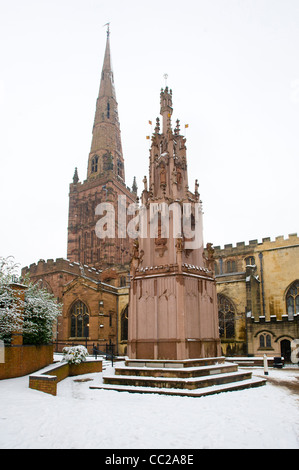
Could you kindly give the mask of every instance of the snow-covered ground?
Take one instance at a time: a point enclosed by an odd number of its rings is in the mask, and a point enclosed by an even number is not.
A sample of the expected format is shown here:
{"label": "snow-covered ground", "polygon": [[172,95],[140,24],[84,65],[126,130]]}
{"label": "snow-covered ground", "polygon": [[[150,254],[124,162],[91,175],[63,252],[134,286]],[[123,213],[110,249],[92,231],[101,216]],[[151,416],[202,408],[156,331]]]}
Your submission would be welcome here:
{"label": "snow-covered ground", "polygon": [[[227,392],[216,395],[199,398],[190,398],[149,394],[138,394],[101,390],[91,390],[88,386],[99,384],[102,380],[102,374],[97,373],[68,378],[58,384],[58,393],[56,397],[44,393],[29,389],[29,376],[0,381],[0,449],[82,449],[86,448],[101,449],[230,449],[299,449],[299,396],[284,387],[268,382],[266,386],[242,391]],[[269,377],[285,382],[299,383],[299,368],[277,370],[269,368]],[[263,368],[253,368],[253,374],[263,376]],[[109,367],[102,373],[111,375],[111,368]]]}

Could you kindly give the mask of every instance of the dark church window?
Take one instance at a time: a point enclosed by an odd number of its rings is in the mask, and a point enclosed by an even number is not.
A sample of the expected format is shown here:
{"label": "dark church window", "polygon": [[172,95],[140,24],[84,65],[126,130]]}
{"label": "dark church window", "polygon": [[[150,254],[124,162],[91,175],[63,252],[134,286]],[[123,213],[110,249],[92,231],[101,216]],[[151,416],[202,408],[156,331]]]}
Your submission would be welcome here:
{"label": "dark church window", "polygon": [[266,335],[266,346],[267,348],[271,347],[271,337],[268,333],[268,335]]}
{"label": "dark church window", "polygon": [[119,159],[117,162],[117,172],[118,176],[121,176],[122,168],[123,166],[121,161]]}
{"label": "dark church window", "polygon": [[121,318],[121,341],[127,341],[128,339],[128,306],[127,306],[122,313]]}
{"label": "dark church window", "polygon": [[98,156],[96,155],[92,158],[91,167],[91,171],[92,173],[96,173],[98,170]]}
{"label": "dark church window", "polygon": [[245,259],[246,266],[248,265],[252,265],[251,266],[255,265],[255,258],[252,256],[250,256]]}
{"label": "dark church window", "polygon": [[233,304],[230,299],[220,293],[217,297],[218,303],[219,327],[220,337],[224,339],[233,338],[235,334],[235,309]]}
{"label": "dark church window", "polygon": [[107,117],[109,120],[110,116],[110,104],[108,101],[107,106]]}
{"label": "dark church window", "polygon": [[271,335],[269,334],[264,334],[266,333],[259,335],[259,347],[262,348],[271,348]]}
{"label": "dark church window", "polygon": [[87,337],[89,334],[89,315],[87,307],[84,303],[80,301],[76,301],[73,305],[71,309],[71,332],[70,336],[75,338],[76,337]]}
{"label": "dark church window", "polygon": [[194,233],[196,224],[195,221],[195,217],[193,213],[191,213],[191,229]]}
{"label": "dark church window", "polygon": [[299,280],[296,280],[290,287],[287,292],[286,297],[286,306],[289,320],[293,319],[295,314],[299,314]]}

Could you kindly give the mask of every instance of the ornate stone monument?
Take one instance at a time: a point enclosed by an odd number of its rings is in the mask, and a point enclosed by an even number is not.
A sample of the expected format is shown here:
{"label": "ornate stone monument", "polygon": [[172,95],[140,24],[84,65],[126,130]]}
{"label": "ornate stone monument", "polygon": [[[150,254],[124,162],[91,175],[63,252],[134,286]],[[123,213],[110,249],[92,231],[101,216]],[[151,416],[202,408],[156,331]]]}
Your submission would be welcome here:
{"label": "ornate stone monument", "polygon": [[212,269],[212,247],[209,243],[208,259],[204,254],[202,227],[202,208],[196,179],[194,193],[189,190],[186,150],[186,138],[181,134],[179,120],[173,130],[171,125],[172,107],[172,92],[167,86],[161,90],[160,99],[162,122],[162,131],[158,118],[152,138],[149,161],[149,180],[145,177],[139,212],[139,237],[135,241],[131,265],[131,282],[128,320],[129,324],[128,355],[130,359],[154,359],[177,360],[220,356],[220,347],[216,289],[214,275]]}
{"label": "ornate stone monument", "polygon": [[128,325],[128,356],[123,364],[116,365],[114,374],[103,376],[103,383],[89,388],[123,391],[134,393],[154,393],[198,397],[222,392],[260,386],[266,383],[265,379],[255,378],[250,371],[238,371],[238,364],[228,362],[220,354],[216,289],[213,269],[213,244],[208,244],[204,254],[201,219],[202,212],[196,179],[194,193],[189,191],[186,152],[186,139],[180,132],[178,120],[174,132],[171,127],[172,103],[172,92],[166,87],[161,93],[162,133],[158,119],[151,143],[149,169],[149,181],[144,177],[144,189],[142,193],[137,228],[138,237],[134,242],[131,265],[131,278]]}

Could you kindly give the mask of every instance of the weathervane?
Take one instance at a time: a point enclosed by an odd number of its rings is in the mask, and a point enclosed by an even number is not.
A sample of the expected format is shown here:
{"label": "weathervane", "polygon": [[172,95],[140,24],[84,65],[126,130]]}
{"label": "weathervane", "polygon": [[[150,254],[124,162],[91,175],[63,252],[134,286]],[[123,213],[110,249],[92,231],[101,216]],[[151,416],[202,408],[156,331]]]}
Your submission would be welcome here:
{"label": "weathervane", "polygon": [[109,37],[110,33],[110,22],[109,22],[104,25],[103,26],[103,27],[107,26],[107,37]]}

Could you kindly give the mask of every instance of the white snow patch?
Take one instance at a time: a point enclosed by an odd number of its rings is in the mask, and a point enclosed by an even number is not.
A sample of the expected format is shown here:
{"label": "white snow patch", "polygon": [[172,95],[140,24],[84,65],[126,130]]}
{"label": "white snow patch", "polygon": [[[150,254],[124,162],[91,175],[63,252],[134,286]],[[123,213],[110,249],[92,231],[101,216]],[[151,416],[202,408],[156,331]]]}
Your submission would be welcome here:
{"label": "white snow patch", "polygon": [[[167,396],[90,389],[89,385],[100,385],[103,375],[113,375],[113,368],[109,366],[104,372],[67,378],[58,384],[58,393],[56,397],[29,388],[29,376],[0,381],[0,449],[7,449],[82,449],[86,448],[113,449],[198,449],[207,448],[250,449],[299,449],[299,418],[298,395],[294,395],[286,389],[268,383],[262,387],[239,391],[230,392],[199,398]],[[285,370],[269,369],[269,376],[282,380],[298,381],[299,369]],[[263,375],[263,368],[252,368],[253,375]]]}

